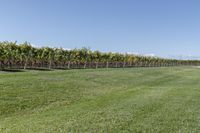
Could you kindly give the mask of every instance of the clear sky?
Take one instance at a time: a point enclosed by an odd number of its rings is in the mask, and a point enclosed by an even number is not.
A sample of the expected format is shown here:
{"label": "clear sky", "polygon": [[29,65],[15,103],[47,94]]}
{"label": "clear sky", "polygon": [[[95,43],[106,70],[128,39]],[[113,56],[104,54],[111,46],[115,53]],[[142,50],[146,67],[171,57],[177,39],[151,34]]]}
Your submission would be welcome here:
{"label": "clear sky", "polygon": [[88,47],[94,50],[120,52],[134,52],[142,54],[153,54],[164,57],[179,56],[200,56],[200,0],[0,0],[0,42],[5,40],[22,42],[27,41],[38,46],[48,46],[68,48],[75,48]]}

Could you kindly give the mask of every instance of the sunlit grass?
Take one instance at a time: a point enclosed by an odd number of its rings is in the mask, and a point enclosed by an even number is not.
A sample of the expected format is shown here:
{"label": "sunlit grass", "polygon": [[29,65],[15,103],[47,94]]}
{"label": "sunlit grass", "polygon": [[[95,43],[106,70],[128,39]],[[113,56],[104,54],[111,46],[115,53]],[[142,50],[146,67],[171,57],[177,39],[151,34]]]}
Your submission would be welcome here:
{"label": "sunlit grass", "polygon": [[69,70],[41,71],[29,71],[12,73],[6,72],[0,72],[0,132],[22,133],[23,132],[89,132],[198,132],[200,129],[200,104],[199,100],[200,94],[200,68],[178,67],[173,68],[141,68],[111,69]]}

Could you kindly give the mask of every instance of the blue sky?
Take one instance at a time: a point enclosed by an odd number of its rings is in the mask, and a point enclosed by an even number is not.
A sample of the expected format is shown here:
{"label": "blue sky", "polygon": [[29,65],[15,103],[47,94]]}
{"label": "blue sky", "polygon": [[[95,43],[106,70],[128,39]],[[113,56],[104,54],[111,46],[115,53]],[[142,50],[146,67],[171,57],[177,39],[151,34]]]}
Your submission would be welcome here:
{"label": "blue sky", "polygon": [[75,48],[88,47],[94,50],[120,52],[133,52],[143,54],[153,54],[164,57],[178,57],[183,56],[200,57],[200,1],[198,0],[0,0],[0,42],[5,40],[22,42],[27,41],[38,46],[47,46],[69,48]]}

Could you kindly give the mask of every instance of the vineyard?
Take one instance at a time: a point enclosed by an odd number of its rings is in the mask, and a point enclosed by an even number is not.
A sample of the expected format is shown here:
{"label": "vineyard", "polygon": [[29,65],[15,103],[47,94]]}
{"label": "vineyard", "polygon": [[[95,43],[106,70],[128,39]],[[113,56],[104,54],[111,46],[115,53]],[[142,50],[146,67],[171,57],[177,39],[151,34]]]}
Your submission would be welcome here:
{"label": "vineyard", "polygon": [[69,50],[66,50],[62,48],[53,48],[47,47],[37,48],[26,42],[22,44],[17,44],[17,42],[0,42],[0,70],[7,69],[36,69],[40,68],[47,69],[68,69],[91,68],[112,68],[135,67],[155,67],[178,66],[186,66],[191,65],[195,66],[200,65],[200,61],[194,60],[184,60],[166,59],[155,57],[140,56],[138,55],[131,54],[111,53],[113,52],[105,53],[97,51],[92,51],[86,48]]}
{"label": "vineyard", "polygon": [[[24,132],[28,133],[43,132],[55,133],[64,132],[198,132],[200,123],[200,106],[199,102],[200,92],[199,88],[200,84],[200,72],[198,67],[192,67],[200,65],[200,61],[196,60],[179,60],[154,57],[141,56],[132,54],[112,53],[106,53],[92,50],[85,48],[68,50],[61,48],[39,47],[34,47],[28,43],[18,44],[15,42],[0,42],[0,133],[20,133]],[[69,71],[64,71],[61,69],[73,69]],[[174,66],[185,66],[183,67],[172,67]],[[96,69],[98,68],[106,68],[104,69]],[[28,69],[24,71],[20,69]],[[48,69],[56,69],[51,71]],[[137,69],[131,67],[138,67]]]}

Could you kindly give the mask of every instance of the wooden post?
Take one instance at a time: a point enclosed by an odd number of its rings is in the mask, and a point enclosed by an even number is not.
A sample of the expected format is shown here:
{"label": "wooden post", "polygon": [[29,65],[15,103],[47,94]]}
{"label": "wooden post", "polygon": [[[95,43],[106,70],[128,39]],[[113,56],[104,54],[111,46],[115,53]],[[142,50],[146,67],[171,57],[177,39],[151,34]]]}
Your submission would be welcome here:
{"label": "wooden post", "polygon": [[125,68],[125,60],[123,63],[123,68]]}
{"label": "wooden post", "polygon": [[85,62],[84,65],[84,70],[86,68],[87,62]]}
{"label": "wooden post", "polygon": [[98,67],[98,62],[96,62],[96,70]]}
{"label": "wooden post", "polygon": [[49,64],[49,69],[51,69],[52,61],[50,59]]}
{"label": "wooden post", "polygon": [[109,62],[107,60],[106,68],[110,67],[109,66]]}
{"label": "wooden post", "polygon": [[68,69],[70,69],[70,64],[71,62],[69,60],[68,65]]}

